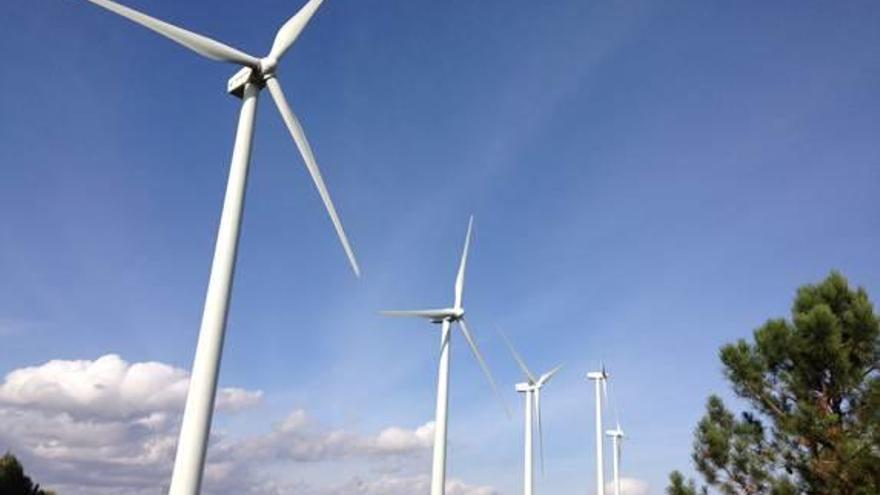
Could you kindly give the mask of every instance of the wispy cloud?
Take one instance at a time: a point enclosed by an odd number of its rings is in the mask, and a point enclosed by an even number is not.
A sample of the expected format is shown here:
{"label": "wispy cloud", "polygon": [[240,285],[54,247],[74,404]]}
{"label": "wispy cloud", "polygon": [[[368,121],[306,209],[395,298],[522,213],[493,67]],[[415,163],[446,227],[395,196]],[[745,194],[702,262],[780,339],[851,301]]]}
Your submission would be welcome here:
{"label": "wispy cloud", "polygon": [[35,328],[35,324],[29,321],[12,318],[0,318],[0,338],[21,335]]}

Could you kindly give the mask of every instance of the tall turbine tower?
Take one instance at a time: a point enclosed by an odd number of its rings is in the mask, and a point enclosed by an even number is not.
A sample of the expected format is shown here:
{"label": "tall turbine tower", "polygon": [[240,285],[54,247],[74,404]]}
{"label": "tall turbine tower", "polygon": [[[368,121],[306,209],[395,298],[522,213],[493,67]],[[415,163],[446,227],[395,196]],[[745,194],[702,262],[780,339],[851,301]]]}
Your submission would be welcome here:
{"label": "tall turbine tower", "polygon": [[620,451],[624,433],[622,430],[618,421],[614,430],[609,430],[605,433],[612,438],[613,452],[612,451],[613,461],[613,477],[614,495],[621,495],[620,468]]}
{"label": "tall turbine tower", "polygon": [[588,373],[587,378],[595,381],[595,390],[596,412],[595,422],[596,430],[596,456],[597,478],[597,495],[605,495],[604,476],[603,439],[602,419],[603,409],[603,399],[607,394],[607,380],[608,376],[603,365],[601,371]]}
{"label": "tall turbine tower", "polygon": [[301,125],[288,104],[277,77],[278,62],[296,40],[323,0],[310,0],[278,30],[268,56],[257,58],[220,42],[170,24],[109,0],[88,0],[93,3],[145,27],[207,58],[243,66],[227,83],[228,93],[243,99],[234,144],[228,180],[198,339],[169,492],[170,495],[197,495],[200,489],[215,398],[237,251],[250,158],[258,95],[263,88],[267,87],[302,157],[328,212],[355,274],[359,276],[359,268]]}
{"label": "tall turbine tower", "polygon": [[431,495],[445,495],[446,448],[448,417],[448,399],[450,352],[451,325],[456,322],[497,397],[503,402],[490,372],[472,337],[464,318],[465,313],[462,302],[465,272],[474,216],[470,216],[465,242],[454,289],[454,305],[449,308],[422,310],[382,311],[382,314],[389,316],[414,317],[425,318],[436,324],[441,324],[441,350],[439,364],[435,419],[435,433],[432,470]]}
{"label": "tall turbine tower", "polygon": [[[542,473],[544,469],[543,439],[540,403],[540,389],[561,369],[562,364],[537,378],[532,374],[507,337],[503,333],[501,334],[508,346],[513,356],[526,378],[526,382],[515,384],[516,391],[525,394],[525,443],[524,466],[524,495],[534,495],[534,474],[533,457],[532,436],[535,423],[537,424]],[[533,410],[536,417],[534,422],[532,416]]]}

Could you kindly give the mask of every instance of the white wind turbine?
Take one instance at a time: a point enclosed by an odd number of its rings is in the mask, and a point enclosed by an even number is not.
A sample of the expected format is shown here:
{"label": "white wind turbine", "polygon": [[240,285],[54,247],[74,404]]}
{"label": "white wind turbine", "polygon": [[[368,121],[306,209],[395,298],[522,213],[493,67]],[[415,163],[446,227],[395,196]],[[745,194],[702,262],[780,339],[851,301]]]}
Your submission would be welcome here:
{"label": "white wind turbine", "polygon": [[445,495],[446,448],[448,417],[448,401],[451,325],[456,322],[498,399],[503,402],[490,371],[478,349],[465,321],[465,312],[462,302],[465,272],[474,216],[470,216],[467,232],[459,268],[455,282],[454,303],[452,307],[439,309],[392,311],[382,311],[381,313],[388,316],[411,317],[425,318],[436,324],[441,324],[441,351],[439,364],[435,419],[435,434],[433,452],[431,495]]}
{"label": "white wind turbine", "polygon": [[267,87],[299,151],[324,203],[355,274],[359,276],[359,268],[301,125],[288,104],[278,81],[276,71],[279,60],[294,43],[323,0],[310,0],[278,30],[268,56],[257,58],[220,42],[167,23],[109,0],[88,0],[93,3],[145,27],[207,58],[244,67],[228,80],[227,91],[243,100],[233,150],[228,180],[192,371],[169,493],[173,495],[196,495],[200,488],[213,409],[238,243],[250,157],[254,123],[259,92]]}
{"label": "white wind turbine", "polygon": [[612,438],[613,452],[612,451],[613,461],[613,477],[614,495],[621,495],[620,468],[620,453],[622,441],[624,437],[624,433],[620,426],[619,419],[614,430],[608,430],[605,434]]}
{"label": "white wind turbine", "polygon": [[602,421],[603,409],[603,398],[607,396],[607,380],[608,376],[603,365],[601,371],[588,373],[587,378],[595,381],[595,389],[596,411],[595,423],[596,427],[596,456],[597,478],[597,495],[605,495],[604,474],[603,441]]}
{"label": "white wind turbine", "polygon": [[[541,418],[540,397],[541,388],[561,369],[562,365],[557,366],[550,371],[537,377],[530,371],[507,337],[502,333],[503,337],[513,356],[526,378],[526,382],[516,384],[516,391],[525,394],[525,429],[524,474],[524,495],[532,495],[534,491],[534,472],[532,438],[535,422],[537,425],[542,474],[544,470],[544,458],[542,424]],[[534,422],[532,416],[533,410],[535,415]]]}

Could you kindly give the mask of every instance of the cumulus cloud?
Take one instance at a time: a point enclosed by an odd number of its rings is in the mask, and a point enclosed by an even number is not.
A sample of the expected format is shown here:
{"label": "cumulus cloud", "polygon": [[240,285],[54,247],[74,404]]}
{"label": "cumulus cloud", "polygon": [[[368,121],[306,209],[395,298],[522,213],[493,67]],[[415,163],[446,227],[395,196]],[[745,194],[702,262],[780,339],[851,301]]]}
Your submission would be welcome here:
{"label": "cumulus cloud", "polygon": [[425,449],[433,446],[434,426],[434,422],[430,421],[413,430],[408,430],[395,427],[391,427],[381,431],[375,441],[375,446],[378,450],[388,452],[405,452],[420,449]]}
{"label": "cumulus cloud", "polygon": [[[94,360],[53,360],[39,366],[20,368],[9,373],[0,387],[0,404],[57,412],[89,418],[120,419],[148,415],[158,412],[176,412],[182,409],[188,388],[189,374],[186,370],[157,362],[129,363],[116,354],[109,354]],[[222,388],[218,393],[217,408],[234,411],[255,405],[261,400],[262,392],[233,388]]]}
{"label": "cumulus cloud", "polygon": [[[0,450],[11,449],[42,483],[67,495],[143,495],[167,491],[189,376],[185,370],[157,362],[130,363],[113,353],[94,360],[55,360],[9,372],[0,386]],[[263,434],[241,438],[229,438],[212,433],[203,491],[207,494],[266,495],[395,495],[428,491],[429,477],[413,474],[413,458],[421,471],[433,441],[433,421],[411,428],[393,426],[368,434],[324,426],[298,408]],[[286,479],[278,474],[286,472],[291,463],[323,463],[327,466],[372,466],[367,475],[355,476],[329,485]],[[263,392],[236,388],[224,388],[218,394],[217,409],[234,413],[260,403]],[[459,480],[448,480],[448,495],[495,495],[493,488],[470,485]]]}
{"label": "cumulus cloud", "polygon": [[[128,363],[117,355],[109,354],[94,360],[53,360],[38,366],[20,368],[7,374],[0,387],[0,449],[11,449],[26,460],[29,466],[45,480],[69,494],[135,493],[144,490],[155,492],[158,480],[165,480],[173,462],[180,417],[190,376],[185,370],[157,362]],[[261,400],[262,392],[235,388],[224,388],[218,393],[217,408],[224,411],[236,411],[255,405]]]}
{"label": "cumulus cloud", "polygon": [[[647,495],[650,490],[650,486],[646,481],[634,478],[620,477],[621,487],[621,495]],[[614,481],[606,483],[606,494],[614,494]]]}

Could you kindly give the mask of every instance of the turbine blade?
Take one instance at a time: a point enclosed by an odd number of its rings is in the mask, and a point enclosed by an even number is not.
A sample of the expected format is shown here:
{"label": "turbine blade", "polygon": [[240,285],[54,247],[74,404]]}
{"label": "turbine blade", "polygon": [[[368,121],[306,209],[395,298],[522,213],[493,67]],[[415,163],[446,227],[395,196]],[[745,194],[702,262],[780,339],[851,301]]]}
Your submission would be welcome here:
{"label": "turbine blade", "polygon": [[473,215],[471,215],[469,220],[467,232],[459,268],[455,283],[455,308],[462,308],[462,301],[465,273],[473,222]]}
{"label": "turbine blade", "polygon": [[234,63],[254,68],[260,68],[260,60],[237,49],[202,35],[192,32],[157,19],[135,10],[109,0],[87,0],[93,3],[124,17],[184,46],[210,59]]}
{"label": "turbine blade", "polygon": [[542,423],[541,417],[540,396],[540,388],[535,388],[535,401],[536,417],[538,428],[539,446],[540,452],[541,470],[542,476],[545,475],[545,470],[544,463],[545,465],[544,452],[543,440]]}
{"label": "turbine blade", "polygon": [[513,356],[518,365],[530,382],[531,384],[535,384],[537,380],[528,368],[523,360],[517,352],[512,344],[506,334],[499,330],[499,333],[502,337]]}
{"label": "turbine blade", "polygon": [[550,380],[565,364],[560,364],[548,372],[543,374],[537,381],[537,386],[542,386],[550,381]]}
{"label": "turbine blade", "polygon": [[330,217],[346,254],[356,276],[360,277],[360,269],[357,262],[337,213],[312,152],[301,125],[287,102],[277,78],[271,76],[266,82],[268,88],[284,121],[300,152]]}
{"label": "turbine blade", "polygon": [[310,0],[282,26],[277,33],[271,49],[269,57],[277,60],[281,58],[297,39],[314,14],[321,5],[324,0]]}
{"label": "turbine blade", "polygon": [[464,319],[462,318],[457,321],[461,330],[482,370],[494,392],[504,409],[509,419],[510,416],[510,412],[505,401],[499,392],[493,377],[474,340],[470,332]]}
{"label": "turbine blade", "polygon": [[448,310],[387,310],[383,311],[380,311],[380,314],[393,317],[418,317],[430,319],[441,319],[449,317],[450,314]]}

